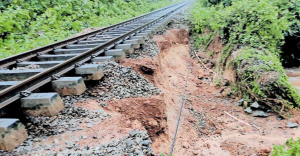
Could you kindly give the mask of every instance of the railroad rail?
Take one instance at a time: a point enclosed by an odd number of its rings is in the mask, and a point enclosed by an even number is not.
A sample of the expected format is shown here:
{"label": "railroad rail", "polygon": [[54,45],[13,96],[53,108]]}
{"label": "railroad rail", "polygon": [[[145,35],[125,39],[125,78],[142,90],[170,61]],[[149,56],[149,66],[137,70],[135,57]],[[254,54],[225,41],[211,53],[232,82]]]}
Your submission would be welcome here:
{"label": "railroad rail", "polygon": [[[85,63],[110,61],[114,60],[119,61],[125,58],[126,54],[132,53],[135,48],[139,48],[139,46],[145,42],[144,39],[162,27],[173,13],[189,3],[190,1],[169,6],[126,21],[110,26],[52,44],[16,55],[0,60],[0,109],[19,101],[24,109],[26,114],[32,116],[52,116],[57,114],[64,108],[63,103],[59,95],[77,95],[83,93],[85,89],[84,80],[100,80],[103,76],[103,72],[98,64],[87,64]],[[10,127],[18,127],[20,133],[19,140],[13,145],[4,146],[0,145],[0,149],[5,150],[11,150],[21,142],[22,138],[26,138],[24,133],[25,129],[17,119],[0,119],[0,126],[0,133],[8,133]],[[56,91],[52,93],[31,93],[48,83],[52,83],[52,89]],[[17,67],[24,67],[30,65],[37,65],[42,68],[39,69],[11,70]],[[65,77],[69,73],[76,74],[77,77]],[[4,132],[2,129],[4,126]]]}

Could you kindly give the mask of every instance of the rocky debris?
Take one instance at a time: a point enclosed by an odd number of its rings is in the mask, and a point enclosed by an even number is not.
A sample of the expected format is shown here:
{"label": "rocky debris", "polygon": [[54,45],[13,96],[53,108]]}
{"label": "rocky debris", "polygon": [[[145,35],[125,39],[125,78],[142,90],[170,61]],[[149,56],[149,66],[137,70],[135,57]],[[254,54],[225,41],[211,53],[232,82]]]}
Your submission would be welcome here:
{"label": "rocky debris", "polygon": [[33,65],[29,65],[24,67],[15,67],[11,70],[21,70],[34,69],[40,69],[40,66],[39,65],[31,64]]}
{"label": "rocky debris", "polygon": [[252,114],[253,117],[268,117],[268,113],[271,112],[269,113],[274,112],[269,110],[267,106],[261,105],[256,101],[250,104],[250,107],[247,100],[246,102],[244,99],[243,99],[240,100],[235,103],[235,105],[245,107],[243,108],[247,108],[243,111],[249,114]]}
{"label": "rocky debris", "polygon": [[252,113],[252,109],[249,107],[243,110],[247,113],[250,114]]}
{"label": "rocky debris", "polygon": [[255,102],[254,102],[249,106],[252,108],[258,109],[260,106],[256,100]]}
{"label": "rocky debris", "polygon": [[254,111],[252,115],[252,116],[257,117],[268,117],[268,114],[263,111],[261,111],[257,110],[259,111]]}
{"label": "rocky debris", "polygon": [[198,112],[191,108],[188,108],[189,112],[190,113],[196,118],[197,122],[194,123],[194,128],[199,132],[198,135],[200,136],[204,134],[206,135],[210,133],[211,132],[215,131],[217,128],[214,126],[210,126],[207,124],[205,115],[199,112]]}
{"label": "rocky debris", "polygon": [[79,107],[73,107],[67,106],[59,115],[52,117],[27,117],[28,121],[29,121],[26,125],[28,132],[33,138],[37,137],[54,135],[62,133],[68,131],[74,131],[84,129],[78,125],[81,123],[88,123],[88,126],[100,120],[104,120],[110,116],[108,115],[102,111],[93,111],[89,110]]}
{"label": "rocky debris", "polygon": [[288,128],[294,128],[298,127],[298,124],[296,123],[288,122],[287,125]]}
{"label": "rocky debris", "polygon": [[135,52],[131,54],[126,56],[127,58],[134,59],[141,59],[146,57],[147,56],[153,57],[158,55],[159,53],[159,49],[156,43],[156,41],[155,41],[151,38],[146,37],[148,38],[145,39],[146,43],[142,45],[141,46],[140,48],[134,51]]}
{"label": "rocky debris", "polygon": [[124,67],[114,62],[108,62],[101,64],[104,72],[104,76],[102,80],[98,81],[96,87],[95,85],[89,89],[81,95],[77,96],[67,96],[63,98],[65,104],[70,105],[75,103],[79,101],[84,101],[88,99],[93,99],[98,101],[101,106],[104,100],[105,101],[113,99],[117,99],[143,97],[149,97],[153,95],[159,95],[161,91],[150,83],[141,75],[136,72],[130,67]]}
{"label": "rocky debris", "polygon": [[111,156],[120,155],[137,156],[154,155],[151,146],[152,141],[150,139],[146,131],[135,130],[134,136],[130,135],[127,136],[104,145],[99,145],[91,147],[87,146],[81,146],[77,143],[73,141],[65,141],[65,148],[62,148],[58,151],[53,151],[58,145],[54,143],[47,146],[34,146],[32,141],[27,141],[17,148],[11,152],[7,152],[1,151],[0,154],[15,155],[33,155],[43,153],[43,155],[68,155],[72,156],[87,155]]}

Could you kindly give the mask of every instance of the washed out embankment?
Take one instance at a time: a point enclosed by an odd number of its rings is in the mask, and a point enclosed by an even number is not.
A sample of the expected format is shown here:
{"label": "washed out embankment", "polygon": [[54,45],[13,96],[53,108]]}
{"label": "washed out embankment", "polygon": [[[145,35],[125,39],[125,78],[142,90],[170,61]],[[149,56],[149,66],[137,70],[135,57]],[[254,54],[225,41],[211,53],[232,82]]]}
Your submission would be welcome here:
{"label": "washed out embankment", "polygon": [[[186,64],[190,63],[190,70],[185,101],[175,145],[174,155],[195,155],[199,154],[210,155],[235,155],[242,154],[246,155],[257,154],[270,154],[273,144],[283,144],[287,139],[298,135],[297,129],[291,129],[286,127],[287,121],[279,121],[274,113],[269,113],[270,118],[255,118],[245,113],[242,107],[234,105],[235,99],[226,99],[228,87],[219,87],[211,86],[210,80],[214,75],[199,62],[197,58],[190,58],[190,49],[186,42],[189,34],[184,30],[172,29],[160,36],[154,36],[154,39],[161,50],[158,56],[152,58],[148,57],[143,59],[125,60],[122,65],[131,67],[136,71],[141,74],[161,90],[160,101],[164,108],[166,122],[164,132],[157,135],[152,135],[152,148],[155,154],[163,153],[169,153],[176,126],[178,114],[180,107],[181,97],[184,86],[186,73],[188,69]],[[128,102],[124,102],[125,105],[130,103],[134,106],[129,106],[128,110],[115,104],[123,102],[113,102],[112,106],[114,110],[130,116],[138,116],[139,109],[136,114],[129,109],[135,107],[137,101]],[[221,51],[223,46],[217,41],[213,41],[209,47],[217,51]],[[257,125],[257,128],[238,122],[233,118],[224,113],[225,111],[239,119],[248,123]],[[213,66],[213,60],[210,59],[204,62],[207,67]],[[198,53],[204,58],[209,58],[210,56],[203,53]],[[232,71],[226,70],[227,77],[232,76]],[[145,110],[146,106],[142,106],[141,110]],[[290,122],[300,122],[296,119]],[[146,123],[152,121],[145,119]],[[158,101],[154,100],[152,105]],[[177,42],[179,37],[180,43]]]}

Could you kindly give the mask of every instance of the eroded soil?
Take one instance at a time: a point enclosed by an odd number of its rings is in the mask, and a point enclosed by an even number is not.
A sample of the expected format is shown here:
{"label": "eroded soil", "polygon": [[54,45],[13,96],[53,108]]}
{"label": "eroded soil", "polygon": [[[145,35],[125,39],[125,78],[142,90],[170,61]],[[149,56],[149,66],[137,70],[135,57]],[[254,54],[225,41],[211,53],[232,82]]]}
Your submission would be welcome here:
{"label": "eroded soil", "polygon": [[[181,101],[181,96],[184,86],[187,70],[189,70],[189,76],[184,108],[182,114],[176,142],[175,146],[174,155],[250,155],[254,154],[263,155],[269,155],[274,144],[284,144],[288,138],[297,138],[300,133],[298,129],[287,128],[286,123],[290,120],[278,120],[277,115],[270,113],[268,118],[258,118],[245,114],[242,107],[234,105],[236,99],[225,99],[221,93],[221,89],[210,86],[209,78],[212,77],[201,64],[197,63],[197,59],[191,59],[189,55],[190,48],[187,44],[188,34],[186,30],[180,30],[174,29],[168,31],[168,35],[160,36],[154,36],[160,49],[160,54],[153,59],[149,58],[122,62],[122,65],[132,67],[145,77],[157,87],[162,90],[163,95],[161,97],[166,107],[166,114],[167,123],[165,129],[166,131],[158,136],[152,135],[153,142],[152,147],[155,153],[161,153],[159,152],[169,153],[174,134]],[[226,114],[227,113],[245,122],[256,126],[248,126],[247,124],[240,122]],[[142,69],[150,69],[154,72],[150,74]],[[296,117],[289,121],[300,122]],[[190,63],[190,69],[187,68]]]}

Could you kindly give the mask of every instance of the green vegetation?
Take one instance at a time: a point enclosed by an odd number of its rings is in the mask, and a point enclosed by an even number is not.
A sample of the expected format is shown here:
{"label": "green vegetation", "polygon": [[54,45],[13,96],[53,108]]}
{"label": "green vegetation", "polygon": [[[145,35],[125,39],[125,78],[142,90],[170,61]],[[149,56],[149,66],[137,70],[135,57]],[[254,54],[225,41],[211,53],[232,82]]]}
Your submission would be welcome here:
{"label": "green vegetation", "polygon": [[41,0],[2,0],[0,4],[0,58],[2,58],[22,52],[65,39],[70,36],[81,31],[86,28],[107,26],[113,24],[129,19],[180,1],[181,0],[159,0],[155,2],[143,0],[131,0],[129,1],[119,0]]}
{"label": "green vegetation", "polygon": [[296,12],[300,12],[300,4],[295,1],[283,0],[271,0],[273,1],[265,0],[232,0],[232,2],[227,0],[226,3],[230,3],[232,5],[224,7],[223,3],[216,5],[211,5],[207,7],[208,0],[198,0],[196,5],[193,10],[193,23],[197,32],[204,32],[204,29],[209,29],[218,34],[227,42],[234,44],[246,45],[257,48],[265,48],[274,53],[278,54],[283,43],[284,35],[292,35],[300,31],[300,24],[299,17],[296,17]]}
{"label": "green vegetation", "polygon": [[299,141],[293,141],[295,140],[291,139],[286,142],[286,146],[281,145],[283,146],[276,145],[274,146],[272,156],[296,156],[300,155],[300,139],[297,140]]}
{"label": "green vegetation", "polygon": [[224,47],[220,58],[217,63],[216,70],[220,77],[226,68],[231,68],[237,71],[236,76],[237,83],[234,89],[241,96],[249,101],[259,101],[269,106],[275,111],[285,117],[289,116],[290,112],[293,107],[300,107],[300,97],[296,89],[290,84],[280,61],[281,47],[283,46],[285,37],[295,35],[300,32],[300,20],[299,22],[300,5],[299,0],[205,0],[197,0],[192,12],[192,16],[194,36],[196,47],[206,49],[214,36],[218,35],[221,37]]}
{"label": "green vegetation", "polygon": [[277,56],[271,53],[266,50],[262,50],[246,47],[248,48],[243,48],[237,51],[238,55],[234,60],[235,68],[237,71],[237,91],[244,96],[245,99],[253,99],[253,97],[255,101],[260,101],[264,103],[270,107],[275,111],[286,117],[291,114],[284,114],[289,112],[293,107],[300,107],[300,97],[297,90],[288,82],[288,78]]}
{"label": "green vegetation", "polygon": [[[287,64],[291,58],[299,60],[295,56],[300,54],[290,51],[283,53],[281,49],[288,49],[290,45],[295,50],[299,50],[300,48],[295,45],[291,45],[291,43],[297,43],[299,39],[300,29],[300,0],[203,0],[197,0],[192,11],[192,16],[195,47],[205,51],[211,41],[212,36],[220,36],[224,47],[217,63],[216,70],[219,77],[222,77],[222,72],[229,68],[236,71],[236,84],[231,84],[232,89],[240,96],[249,101],[258,101],[265,104],[284,117],[289,117],[294,107],[300,107],[300,97],[298,91],[289,83],[281,62]],[[281,156],[300,155],[300,140],[294,142],[292,139],[287,141],[286,146],[274,146],[272,155],[277,156]],[[289,41],[296,38],[297,40],[292,42],[287,45],[284,41]],[[220,83],[221,78],[217,78],[216,82]]]}

